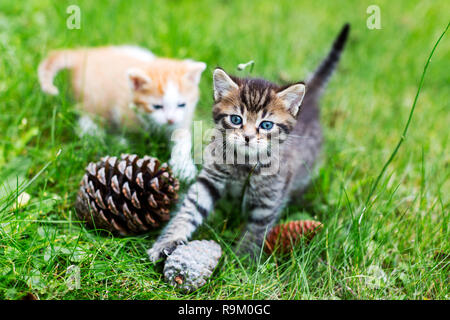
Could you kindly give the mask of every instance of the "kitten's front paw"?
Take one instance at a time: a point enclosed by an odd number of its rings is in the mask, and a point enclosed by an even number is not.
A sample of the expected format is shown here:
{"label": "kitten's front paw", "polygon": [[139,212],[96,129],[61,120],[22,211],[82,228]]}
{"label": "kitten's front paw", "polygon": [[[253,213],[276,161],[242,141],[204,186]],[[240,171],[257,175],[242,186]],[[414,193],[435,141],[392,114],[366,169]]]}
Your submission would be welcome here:
{"label": "kitten's front paw", "polygon": [[178,246],[183,245],[187,243],[187,240],[181,239],[177,239],[175,240],[161,241],[156,242],[151,249],[148,250],[147,253],[149,257],[150,261],[154,263],[161,259],[165,258],[171,254],[176,248]]}
{"label": "kitten's front paw", "polygon": [[77,135],[81,138],[88,136],[98,137],[102,139],[104,138],[106,134],[104,130],[95,123],[93,119],[87,115],[82,115],[78,120]]}
{"label": "kitten's front paw", "polygon": [[191,158],[183,160],[175,160],[171,159],[169,162],[170,167],[171,167],[173,172],[178,179],[186,181],[190,181],[194,179],[195,178],[197,173],[197,169],[193,162]]}

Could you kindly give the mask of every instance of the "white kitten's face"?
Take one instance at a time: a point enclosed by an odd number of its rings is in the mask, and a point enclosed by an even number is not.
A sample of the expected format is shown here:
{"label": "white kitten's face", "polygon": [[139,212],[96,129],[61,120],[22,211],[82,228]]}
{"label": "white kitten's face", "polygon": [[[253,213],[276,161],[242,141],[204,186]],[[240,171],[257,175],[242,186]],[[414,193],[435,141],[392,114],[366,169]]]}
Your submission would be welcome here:
{"label": "white kitten's face", "polygon": [[206,66],[204,63],[187,61],[180,62],[171,60],[162,60],[159,70],[153,68],[146,72],[142,70],[136,69],[129,70],[128,74],[133,94],[133,101],[138,110],[143,117],[160,125],[167,125],[176,127],[192,115],[198,100],[199,94],[198,85],[200,78],[202,72]]}
{"label": "white kitten's face", "polygon": [[192,97],[185,97],[180,91],[177,85],[171,81],[168,81],[162,96],[151,95],[143,96],[140,97],[137,107],[141,109],[140,111],[144,111],[146,117],[147,117],[160,125],[168,124],[169,125],[176,125],[182,122],[182,121],[187,114],[188,110],[195,108],[196,100],[193,100]]}

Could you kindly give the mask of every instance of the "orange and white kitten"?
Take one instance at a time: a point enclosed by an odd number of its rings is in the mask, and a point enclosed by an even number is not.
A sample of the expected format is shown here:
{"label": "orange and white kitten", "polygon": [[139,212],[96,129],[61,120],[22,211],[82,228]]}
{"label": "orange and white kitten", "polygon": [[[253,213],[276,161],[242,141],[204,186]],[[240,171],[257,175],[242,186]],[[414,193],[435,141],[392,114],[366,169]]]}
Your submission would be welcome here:
{"label": "orange and white kitten", "polygon": [[[88,114],[101,116],[106,119],[112,124],[133,128],[155,124],[159,126],[165,126],[172,130],[177,129],[189,130],[195,108],[199,98],[199,84],[202,73],[206,67],[206,63],[189,60],[179,60],[157,57],[149,51],[140,47],[128,46],[108,46],[110,47],[87,48],[54,51],[39,64],[38,75],[42,91],[55,96],[59,90],[53,85],[53,79],[60,69],[71,69],[73,89],[80,108]],[[191,179],[197,174],[191,155],[191,138],[189,134],[176,134],[173,139],[174,143],[169,163],[176,174],[183,179]],[[79,119],[81,134],[94,134],[99,131],[97,126],[87,114]]]}

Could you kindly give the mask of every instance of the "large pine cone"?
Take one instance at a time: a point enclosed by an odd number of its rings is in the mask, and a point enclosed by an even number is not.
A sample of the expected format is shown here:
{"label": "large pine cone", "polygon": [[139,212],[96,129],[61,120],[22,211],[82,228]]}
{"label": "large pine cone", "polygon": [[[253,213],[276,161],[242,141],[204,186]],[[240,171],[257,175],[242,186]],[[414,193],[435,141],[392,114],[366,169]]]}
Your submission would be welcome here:
{"label": "large pine cone", "polygon": [[91,227],[108,230],[114,234],[127,235],[140,234],[159,227],[162,222],[169,220],[170,216],[170,207],[178,198],[179,181],[173,177],[170,169],[165,162],[162,166],[157,159],[147,156],[141,159],[136,155],[123,154],[120,160],[116,157],[105,157],[96,163],[90,163],[86,168],[86,172],[81,182],[76,203],[76,210],[79,217]]}
{"label": "large pine cone", "polygon": [[196,240],[184,245],[178,246],[166,260],[165,263],[163,272],[166,279],[171,285],[187,292],[193,291],[204,285],[213,272],[218,263],[222,253],[220,245],[212,240]]}
{"label": "large pine cone", "polygon": [[297,221],[293,221],[277,225],[271,229],[266,238],[265,243],[265,251],[270,254],[275,251],[282,253],[287,253],[292,251],[293,247],[299,243],[301,239],[307,240],[308,241],[312,239],[315,235],[323,226],[319,221],[305,220],[301,220]]}

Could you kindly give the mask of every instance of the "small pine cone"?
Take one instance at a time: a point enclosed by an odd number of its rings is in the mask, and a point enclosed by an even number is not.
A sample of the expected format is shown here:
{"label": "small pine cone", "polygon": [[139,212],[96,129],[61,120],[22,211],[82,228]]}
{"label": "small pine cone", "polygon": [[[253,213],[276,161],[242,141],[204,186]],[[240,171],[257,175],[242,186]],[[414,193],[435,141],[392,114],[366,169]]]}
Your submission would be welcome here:
{"label": "small pine cone", "polygon": [[135,155],[123,154],[120,160],[116,157],[105,157],[96,163],[90,163],[86,168],[86,172],[81,182],[76,203],[76,210],[79,218],[87,222],[88,226],[108,230],[114,234],[127,235],[140,234],[159,227],[162,222],[169,220],[170,216],[170,207],[178,198],[179,181],[173,177],[170,169],[165,163],[161,165],[157,159],[147,156],[140,158]]}
{"label": "small pine cone", "polygon": [[309,220],[300,220],[298,221],[293,221],[282,224],[277,225],[271,229],[266,238],[265,243],[265,251],[270,254],[275,251],[278,251],[282,253],[287,253],[291,251],[295,245],[299,243],[302,238],[310,241],[315,235],[323,226],[321,222]]}
{"label": "small pine cone", "polygon": [[184,245],[178,246],[166,260],[163,272],[166,279],[170,284],[187,292],[193,291],[204,285],[209,277],[210,277],[220,258],[222,253],[221,246],[212,240],[196,240]]}

